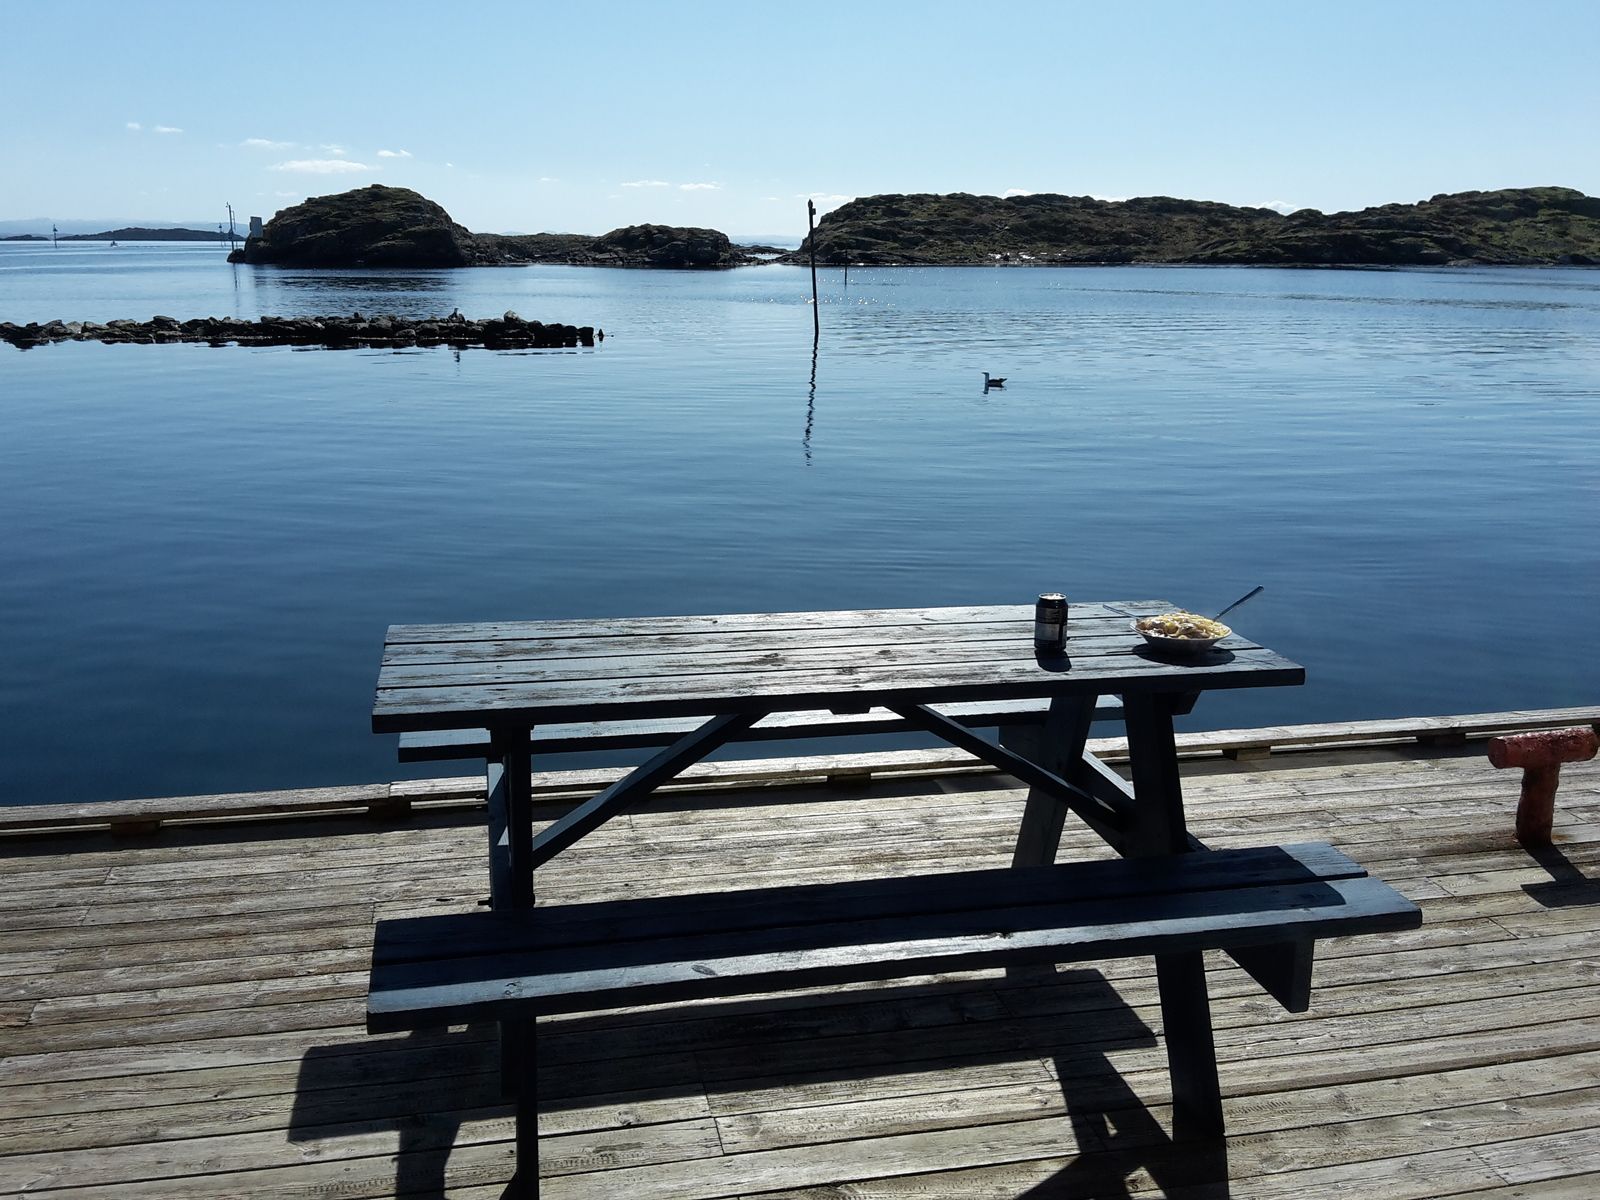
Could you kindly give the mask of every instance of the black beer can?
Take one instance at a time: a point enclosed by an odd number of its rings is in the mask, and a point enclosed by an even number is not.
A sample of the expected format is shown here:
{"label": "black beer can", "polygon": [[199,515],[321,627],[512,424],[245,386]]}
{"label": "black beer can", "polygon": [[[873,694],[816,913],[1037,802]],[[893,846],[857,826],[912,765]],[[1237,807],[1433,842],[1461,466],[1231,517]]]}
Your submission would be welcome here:
{"label": "black beer can", "polygon": [[1068,601],[1062,593],[1044,593],[1039,595],[1036,605],[1034,640],[1036,650],[1059,653],[1065,649],[1066,633],[1068,617]]}

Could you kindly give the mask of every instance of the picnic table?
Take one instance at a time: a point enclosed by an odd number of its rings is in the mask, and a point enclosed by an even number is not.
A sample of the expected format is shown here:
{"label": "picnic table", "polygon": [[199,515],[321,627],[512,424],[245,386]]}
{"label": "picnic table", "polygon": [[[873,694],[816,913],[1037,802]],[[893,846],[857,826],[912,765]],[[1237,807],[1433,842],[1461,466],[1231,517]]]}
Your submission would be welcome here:
{"label": "picnic table", "polygon": [[[1208,690],[1302,684],[1302,667],[1236,634],[1203,652],[1172,658],[1143,643],[1133,620],[1174,607],[1160,600],[1073,604],[1064,653],[1035,651],[1032,605],[393,626],[388,631],[372,717],[375,733],[487,729],[491,912],[404,920],[380,926],[367,1019],[374,1032],[490,1016],[503,1021],[510,1089],[518,1098],[519,1188],[530,1196],[538,1188],[533,1016],[592,1008],[985,967],[1051,964],[1133,952],[1154,954],[1180,1135],[1216,1136],[1223,1126],[1202,950],[1223,949],[1285,1007],[1300,1012],[1309,1004],[1312,949],[1318,937],[1408,927],[1421,921],[1417,908],[1326,844],[1210,852],[1187,831],[1172,722]],[[1029,786],[1010,869],[976,873],[533,909],[535,869],[711,752],[776,714],[817,711],[844,715],[880,710],[991,763]],[[687,730],[611,786],[534,832],[530,735],[541,724],[578,729],[688,719]],[[1084,750],[1098,702],[1121,696],[1132,784]],[[1038,718],[989,740],[950,713],[964,705],[1038,701]],[[1128,861],[1055,864],[1063,823],[1071,810]]]}
{"label": "picnic table", "polygon": [[[1171,723],[1206,690],[1302,684],[1304,668],[1236,634],[1205,654],[1175,659],[1150,650],[1132,628],[1133,619],[1174,607],[1160,600],[1075,604],[1065,653],[1041,656],[1033,650],[1031,605],[392,626],[387,635],[372,718],[374,732],[488,728],[496,797],[506,828],[491,872],[497,906],[520,908],[533,903],[533,869],[768,715],[818,709],[844,714],[880,708],[1023,779],[1032,789],[1016,852],[1017,865],[1052,861],[1066,806],[1125,854],[1171,853],[1188,849]],[[600,728],[615,723],[685,716],[701,722],[602,793],[535,837],[531,829],[529,734],[538,725],[584,723]],[[1034,698],[1049,702],[1041,725],[1012,728],[999,745],[939,712],[942,704]],[[1122,696],[1134,790],[1082,751],[1098,697]]]}

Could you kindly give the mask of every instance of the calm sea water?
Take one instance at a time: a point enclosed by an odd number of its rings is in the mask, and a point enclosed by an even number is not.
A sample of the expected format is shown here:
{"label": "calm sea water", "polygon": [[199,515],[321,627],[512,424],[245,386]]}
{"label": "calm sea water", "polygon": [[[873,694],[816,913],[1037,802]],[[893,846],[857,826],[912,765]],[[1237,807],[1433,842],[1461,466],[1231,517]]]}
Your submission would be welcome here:
{"label": "calm sea water", "polygon": [[[342,351],[70,344],[0,354],[0,803],[82,800],[376,780],[397,775],[392,742],[367,732],[383,629],[392,622],[1013,602],[1056,587],[1079,599],[1161,597],[1207,611],[1264,582],[1236,627],[1307,665],[1308,686],[1207,697],[1191,728],[1596,703],[1600,676],[1590,645],[1600,584],[1600,273],[1585,270],[1346,272],[1159,268],[907,270],[824,272],[823,342],[813,370],[808,275],[779,266],[704,275],[551,268],[406,273],[282,271],[229,266],[208,246],[0,246],[0,320],[378,312],[522,316],[604,327],[604,344],[579,352]],[[982,392],[984,369],[1011,379],[1004,392]]]}

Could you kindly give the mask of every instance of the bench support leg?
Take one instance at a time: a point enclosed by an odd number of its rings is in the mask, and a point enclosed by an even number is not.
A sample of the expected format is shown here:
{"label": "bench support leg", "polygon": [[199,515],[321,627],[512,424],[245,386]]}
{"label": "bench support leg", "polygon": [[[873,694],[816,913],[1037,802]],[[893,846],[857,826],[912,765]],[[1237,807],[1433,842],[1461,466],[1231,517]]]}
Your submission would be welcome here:
{"label": "bench support leg", "polygon": [[1225,1131],[1203,955],[1199,950],[1157,956],[1156,962],[1163,1027],[1174,1101],[1173,1140],[1195,1140],[1221,1137]]}
{"label": "bench support leg", "polygon": [[501,1031],[505,1068],[512,1076],[505,1080],[506,1090],[515,1100],[515,1173],[505,1195],[516,1200],[537,1200],[539,1193],[539,1164],[536,1029],[535,1021],[502,1022]]}

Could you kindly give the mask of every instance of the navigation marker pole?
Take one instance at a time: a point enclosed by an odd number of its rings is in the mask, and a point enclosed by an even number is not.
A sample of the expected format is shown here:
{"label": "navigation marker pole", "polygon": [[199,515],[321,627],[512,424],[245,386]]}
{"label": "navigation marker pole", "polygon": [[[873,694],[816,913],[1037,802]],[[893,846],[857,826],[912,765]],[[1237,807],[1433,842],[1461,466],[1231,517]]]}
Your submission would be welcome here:
{"label": "navigation marker pole", "polygon": [[228,240],[230,248],[230,253],[235,249],[236,237],[234,212],[230,203],[226,203],[226,207],[228,215]]}
{"label": "navigation marker pole", "polygon": [[815,205],[813,200],[808,199],[808,243],[810,258],[810,266],[813,295],[814,341],[820,340],[820,321],[814,236],[815,232]]}

